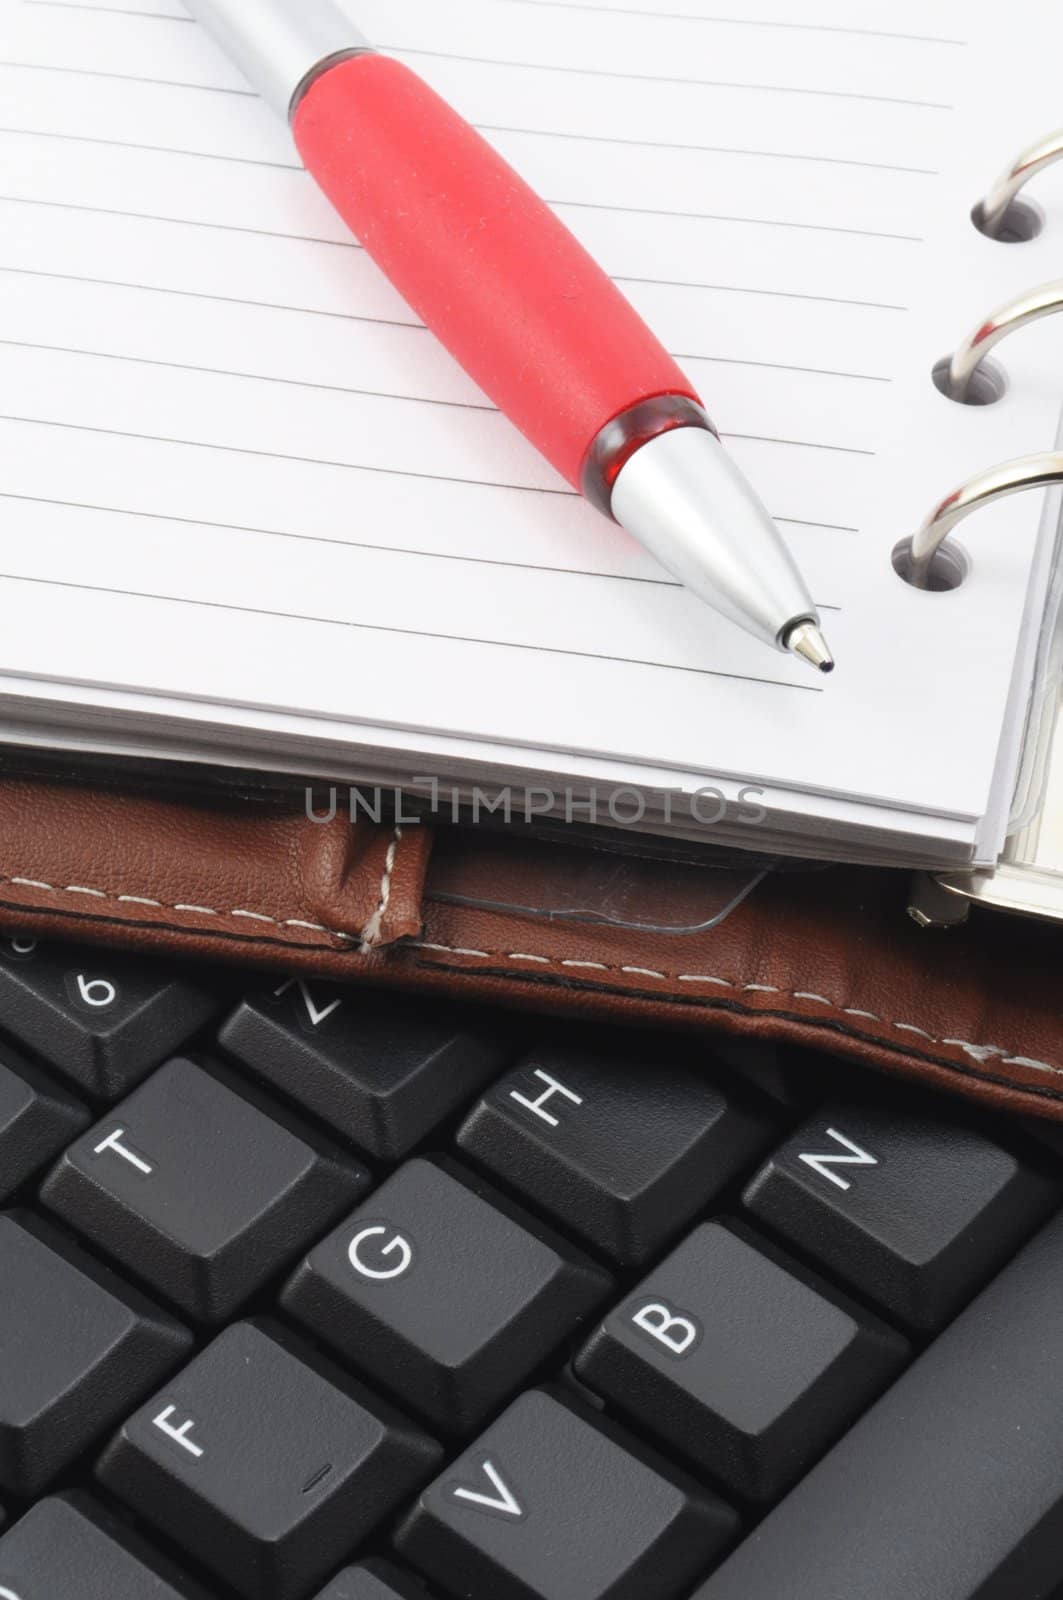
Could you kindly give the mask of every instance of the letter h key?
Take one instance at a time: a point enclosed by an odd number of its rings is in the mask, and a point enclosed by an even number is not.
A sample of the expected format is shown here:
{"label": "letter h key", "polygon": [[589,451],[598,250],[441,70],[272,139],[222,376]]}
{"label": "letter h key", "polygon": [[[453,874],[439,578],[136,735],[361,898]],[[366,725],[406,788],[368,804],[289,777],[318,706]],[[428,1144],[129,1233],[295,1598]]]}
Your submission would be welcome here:
{"label": "letter h key", "polygon": [[774,1131],[768,1116],[752,1111],[714,1085],[703,1070],[642,1054],[598,1054],[555,1046],[535,1052],[486,1091],[458,1131],[458,1145],[469,1156],[597,1252],[627,1266],[646,1261],[773,1141]]}

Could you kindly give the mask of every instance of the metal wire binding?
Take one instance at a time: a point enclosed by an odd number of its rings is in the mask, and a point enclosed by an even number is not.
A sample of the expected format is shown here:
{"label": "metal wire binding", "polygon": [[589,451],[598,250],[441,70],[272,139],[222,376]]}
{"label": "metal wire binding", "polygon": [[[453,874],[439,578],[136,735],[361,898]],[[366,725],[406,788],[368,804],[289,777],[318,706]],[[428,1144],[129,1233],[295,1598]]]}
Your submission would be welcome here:
{"label": "metal wire binding", "polygon": [[983,199],[975,208],[975,219],[980,230],[991,238],[998,238],[1010,206],[1020,192],[1029,181],[1049,166],[1063,158],[1063,128],[1028,146],[997,180]]}
{"label": "metal wire binding", "polygon": [[1015,493],[1063,484],[1063,450],[1037,454],[1008,461],[974,476],[942,500],[913,537],[908,548],[908,570],[902,574],[915,588],[929,588],[934,561],[947,537],[958,524],[974,511]]}
{"label": "metal wire binding", "polygon": [[959,345],[950,359],[944,390],[952,400],[966,402],[972,380],[986,356],[1002,339],[1035,321],[1063,310],[1063,278],[1024,292],[994,310]]}

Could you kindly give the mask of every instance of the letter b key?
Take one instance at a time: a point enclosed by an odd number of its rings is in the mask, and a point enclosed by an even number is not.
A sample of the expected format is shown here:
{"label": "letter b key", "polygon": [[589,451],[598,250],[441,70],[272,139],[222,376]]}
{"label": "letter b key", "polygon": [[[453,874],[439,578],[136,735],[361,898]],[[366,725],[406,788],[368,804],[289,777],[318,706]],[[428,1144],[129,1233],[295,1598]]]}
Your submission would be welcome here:
{"label": "letter b key", "polygon": [[650,1301],[635,1311],[631,1318],[633,1325],[665,1349],[669,1353],[677,1357],[685,1356],[696,1345],[701,1333],[701,1327],[693,1317],[673,1313],[664,1303]]}

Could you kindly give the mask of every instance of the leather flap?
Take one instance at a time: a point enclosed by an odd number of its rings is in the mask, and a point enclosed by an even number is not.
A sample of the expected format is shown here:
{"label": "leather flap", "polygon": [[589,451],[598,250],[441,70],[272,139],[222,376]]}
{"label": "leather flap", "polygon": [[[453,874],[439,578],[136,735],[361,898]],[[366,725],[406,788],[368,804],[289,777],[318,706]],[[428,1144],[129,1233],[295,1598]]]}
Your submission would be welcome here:
{"label": "leather flap", "polygon": [[338,814],[325,823],[271,801],[242,798],[195,802],[105,786],[84,787],[7,777],[0,780],[0,894],[10,911],[39,914],[46,920],[77,919],[83,938],[106,925],[141,931],[137,942],[166,945],[166,935],[200,935],[209,950],[221,947],[370,952],[419,931],[425,872],[431,845],[431,830],[379,824]]}
{"label": "leather flap", "polygon": [[0,928],[154,951],[254,963],[292,972],[439,992],[564,1013],[799,1043],[1011,1109],[1063,1119],[1063,945],[1058,928],[998,915],[976,913],[966,927],[930,933],[906,918],[904,874],[849,868],[768,876],[710,930],[681,936],[525,916],[453,902],[455,884],[473,898],[513,905],[547,904],[552,882],[563,882],[586,852],[563,842],[533,851],[477,828],[447,832],[445,900],[425,882],[433,833],[427,825],[385,826],[340,815],[323,824],[274,799],[169,799],[119,788],[0,777]]}

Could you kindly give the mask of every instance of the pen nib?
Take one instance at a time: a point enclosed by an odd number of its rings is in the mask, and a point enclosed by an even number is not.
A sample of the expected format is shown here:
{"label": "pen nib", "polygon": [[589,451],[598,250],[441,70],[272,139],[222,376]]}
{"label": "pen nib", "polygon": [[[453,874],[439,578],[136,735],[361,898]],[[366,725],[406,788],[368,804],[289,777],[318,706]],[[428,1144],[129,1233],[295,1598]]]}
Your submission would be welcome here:
{"label": "pen nib", "polygon": [[809,621],[803,621],[792,627],[786,637],[785,644],[788,649],[808,662],[819,671],[826,673],[833,671],[835,662],[818,625]]}

